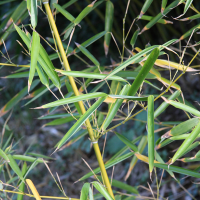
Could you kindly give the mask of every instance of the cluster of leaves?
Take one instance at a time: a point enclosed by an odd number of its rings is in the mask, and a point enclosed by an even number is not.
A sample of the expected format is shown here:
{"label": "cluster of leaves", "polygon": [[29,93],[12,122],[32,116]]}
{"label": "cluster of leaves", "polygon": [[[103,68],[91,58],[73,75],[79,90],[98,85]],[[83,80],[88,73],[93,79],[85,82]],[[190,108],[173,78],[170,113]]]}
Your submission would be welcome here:
{"label": "cluster of leaves", "polygon": [[[160,13],[153,17],[145,15],[153,1],[147,0],[141,6],[139,15],[134,18],[127,33],[125,33],[125,25],[127,14],[130,8],[130,0],[128,0],[123,20],[123,29],[122,40],[118,38],[113,28],[114,20],[114,6],[111,0],[101,0],[91,2],[75,17],[66,10],[69,6],[75,4],[78,0],[71,0],[62,6],[52,0],[50,9],[48,1],[43,0],[44,10],[41,1],[33,0],[23,1],[5,16],[1,25],[1,35],[0,45],[5,48],[7,54],[1,53],[8,62],[0,63],[3,66],[19,67],[18,71],[3,78],[28,78],[28,84],[2,107],[0,111],[1,117],[12,111],[19,102],[25,97],[29,99],[25,107],[49,91],[57,100],[40,106],[35,109],[48,109],[48,113],[38,119],[53,119],[44,126],[52,126],[75,122],[73,125],[55,146],[54,154],[73,144],[88,134],[96,154],[100,166],[78,179],[83,181],[94,175],[96,181],[84,184],[81,193],[80,199],[95,199],[103,197],[110,200],[115,199],[132,199],[140,196],[137,188],[113,179],[109,180],[105,169],[112,167],[128,158],[132,157],[128,171],[125,179],[127,180],[139,159],[148,164],[150,177],[152,180],[152,174],[158,168],[165,170],[175,181],[180,182],[173,173],[200,178],[199,167],[194,170],[190,170],[184,167],[174,166],[175,161],[189,162],[200,161],[200,151],[191,157],[183,157],[199,145],[197,140],[200,136],[200,112],[185,100],[180,86],[176,83],[185,73],[198,72],[191,64],[199,54],[198,50],[187,65],[184,64],[183,59],[188,47],[195,48],[199,43],[193,45],[187,44],[180,56],[174,50],[176,45],[186,38],[190,39],[199,28],[199,24],[193,27],[176,40],[172,38],[164,43],[152,45],[148,44],[142,49],[136,46],[138,40],[147,31],[159,23],[164,24],[169,24],[173,22],[162,19],[171,11],[184,4],[183,14],[177,17],[177,21],[190,9],[198,14],[182,19],[182,21],[192,20],[200,18],[199,12],[193,5],[191,0],[175,0],[170,3],[165,0],[162,1]],[[34,197],[38,200],[42,198],[53,198],[50,196],[41,196],[30,179],[27,179],[29,172],[35,168],[37,164],[44,163],[47,167],[47,160],[52,158],[45,155],[26,152],[22,155],[16,155],[11,142],[12,133],[6,142],[4,136],[10,114],[3,127],[0,149],[1,160],[0,173],[6,170],[10,179],[7,184],[2,181],[1,186],[5,185],[6,189],[0,188],[0,192],[17,193],[17,199],[21,200],[25,196]],[[102,18],[105,22],[105,30],[96,34],[81,44],[75,43],[77,47],[73,49],[71,42],[76,29],[91,11],[95,11],[102,17],[102,13],[97,8],[105,3],[105,17]],[[143,124],[147,126],[147,135],[137,137],[132,141],[120,133],[116,132],[116,128],[135,118],[140,112],[147,112],[147,121]],[[30,59],[25,66],[13,63],[8,54],[4,42],[13,31],[17,32],[22,41],[21,45],[25,55]],[[112,66],[103,66],[87,48],[104,36],[104,55],[109,56],[112,38],[121,58],[119,62],[112,61]],[[113,131],[121,142],[127,145],[114,155],[104,165],[97,141],[104,139],[104,135]],[[180,122],[160,122],[159,117],[170,105],[185,112],[187,120]],[[52,35],[47,41],[36,31],[39,8],[48,19]],[[184,140],[171,159],[165,162],[157,151],[176,140]],[[64,37],[62,42],[55,23],[55,17],[59,12],[70,22],[63,32]],[[71,71],[68,60],[72,56],[87,65],[87,69]],[[149,21],[142,30],[138,28],[129,40],[129,35],[136,22],[142,20]],[[158,91],[156,94],[146,94],[143,90],[144,83]],[[170,129],[155,142],[155,131]],[[110,183],[117,188],[124,190],[128,193],[119,195],[111,189]],[[49,55],[41,43],[42,39],[55,53]],[[168,57],[167,52],[177,56],[180,62],[172,62]],[[54,179],[63,195],[62,199],[69,199],[61,185]],[[161,98],[165,100],[154,110],[154,102]],[[169,79],[163,77],[161,68],[170,73]],[[26,182],[33,194],[24,193]],[[162,84],[165,90],[159,88],[154,82],[148,80],[155,80]],[[30,15],[31,24],[20,24]],[[7,190],[8,184],[12,184],[18,191]],[[59,58],[60,68],[51,62]],[[148,156],[143,155],[144,148],[148,145]],[[106,85],[110,92],[99,92]],[[106,112],[102,109],[102,104],[108,104]],[[155,123],[160,126],[159,130],[154,130]],[[99,193],[94,195],[92,185]],[[166,55],[168,59],[157,59]],[[11,1],[1,1],[3,5]],[[112,126],[114,121],[122,121]],[[171,70],[176,70],[172,77]],[[65,86],[68,93],[63,93]],[[60,93],[61,99],[54,92]],[[127,108],[127,114],[122,108]],[[96,176],[100,171],[102,176]],[[117,45],[121,40],[122,46]],[[60,113],[60,106],[64,112]],[[90,89],[91,84],[96,85]],[[31,31],[27,30],[30,25]],[[159,191],[160,184],[157,183]],[[132,151],[127,153],[127,149]],[[59,199],[62,197],[53,197]]]}

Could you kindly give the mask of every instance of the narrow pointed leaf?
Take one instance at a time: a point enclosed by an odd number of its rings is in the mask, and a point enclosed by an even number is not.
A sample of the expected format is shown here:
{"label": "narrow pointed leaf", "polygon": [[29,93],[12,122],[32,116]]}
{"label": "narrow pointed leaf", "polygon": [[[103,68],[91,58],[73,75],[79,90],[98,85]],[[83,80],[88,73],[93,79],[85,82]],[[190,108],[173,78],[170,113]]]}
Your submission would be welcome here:
{"label": "narrow pointed leaf", "polygon": [[70,21],[71,21],[71,22],[75,20],[75,18],[68,12],[62,7],[58,4],[56,3],[54,3],[53,6],[63,15]]}
{"label": "narrow pointed leaf", "polygon": [[76,45],[84,55],[86,55],[98,68],[100,65],[100,64],[94,56],[84,47],[77,43],[75,43]]}
{"label": "narrow pointed leaf", "polygon": [[[0,111],[0,116],[3,116],[4,115],[10,110],[21,100],[27,95],[28,91],[28,86],[27,86],[24,88],[17,94],[7,103],[5,103],[7,104],[3,106]],[[39,80],[34,80],[31,86],[31,87],[30,91],[36,87],[39,83]]]}
{"label": "narrow pointed leaf", "polygon": [[65,135],[59,142],[57,146],[57,149],[61,148],[65,142],[74,135],[80,127],[92,114],[102,103],[105,100],[106,96],[105,96],[103,97],[102,97],[93,104],[80,118],[70,129]]}
{"label": "narrow pointed leaf", "polygon": [[[117,180],[113,179],[112,180],[112,186],[113,186],[126,191],[134,194],[139,194],[138,190],[134,187],[132,187],[132,186]],[[100,181],[102,181],[102,177],[101,176],[97,176]],[[108,180],[111,182],[111,179]]]}
{"label": "narrow pointed leaf", "polygon": [[177,102],[172,100],[168,100],[164,99],[166,102],[175,107],[182,110],[190,113],[198,117],[200,117],[200,112],[198,110],[186,105],[182,103]]}
{"label": "narrow pointed leaf", "polygon": [[51,103],[46,104],[41,107],[38,108],[47,108],[57,106],[63,105],[76,102],[86,100],[92,99],[100,97],[103,97],[108,96],[104,93],[100,92],[95,92],[97,93],[82,94],[84,95],[75,96],[64,99],[58,100]]}
{"label": "narrow pointed leaf", "polygon": [[[131,86],[131,87],[128,94],[128,95],[132,96],[130,95],[134,96],[137,91],[146,77],[148,73],[151,69],[153,66],[155,62],[158,57],[159,53],[160,52],[158,48],[155,48],[151,53],[145,62],[145,63],[139,73],[135,80]],[[144,51],[143,49],[142,53]]]}
{"label": "narrow pointed leaf", "polygon": [[148,137],[148,150],[149,162],[149,166],[150,176],[151,176],[154,166],[154,148],[155,144],[154,133],[154,96],[152,95],[151,94],[148,98],[148,104],[147,121]]}
{"label": "narrow pointed leaf", "polygon": [[81,191],[81,193],[80,200],[87,200],[88,198],[89,191],[90,185],[89,183],[85,183],[82,188]]}
{"label": "narrow pointed leaf", "polygon": [[[123,101],[123,99],[117,99],[114,104],[112,104],[106,117],[106,118],[103,123],[102,128],[101,126],[102,131],[105,131],[112,121],[121,105],[122,105]],[[125,85],[122,90],[121,89],[120,95],[126,95],[128,92],[130,88],[130,86],[129,85]]]}
{"label": "narrow pointed leaf", "polygon": [[75,26],[76,25],[80,23],[85,16],[86,16],[93,10],[103,2],[103,0],[99,0],[98,2],[94,1],[85,8],[82,10],[82,11],[74,21]]}
{"label": "narrow pointed leaf", "polygon": [[[168,103],[164,101],[155,111],[154,114],[154,118],[158,117],[162,112],[164,112],[169,105]],[[169,100],[175,100],[181,93],[182,92],[178,90],[174,92],[168,99]]]}
{"label": "narrow pointed leaf", "polygon": [[140,14],[139,18],[141,18],[144,13],[145,15],[145,13],[148,9],[153,1],[154,0],[146,0],[145,3],[144,3],[142,8]]}
{"label": "narrow pointed leaf", "polygon": [[[26,172],[27,168],[27,165],[25,161],[22,168],[22,175],[24,176]],[[19,187],[19,191],[24,192],[25,187],[25,183],[23,181]],[[17,200],[23,200],[23,196],[25,195],[19,194],[17,196]]]}
{"label": "narrow pointed leaf", "polygon": [[105,188],[106,187],[103,187],[100,183],[95,181],[96,182],[92,182],[93,186],[108,200],[113,200],[113,199]]}
{"label": "narrow pointed leaf", "polygon": [[[99,39],[107,33],[106,31],[103,31],[95,35],[81,44],[81,46],[86,48],[87,47],[91,44],[98,40]],[[81,50],[78,48],[79,47],[75,48],[71,54],[74,54],[79,52]]]}
{"label": "narrow pointed leaf", "polygon": [[112,28],[114,16],[114,7],[113,3],[110,0],[106,2],[106,6],[105,19],[105,30],[107,33],[104,38],[104,47],[105,55],[109,54],[108,53],[111,37],[112,29]]}
{"label": "narrow pointed leaf", "polygon": [[40,46],[40,37],[38,33],[34,31],[33,32],[32,42],[31,49],[31,64],[29,74],[28,87],[30,88],[34,76],[37,63],[39,54]]}
{"label": "narrow pointed leaf", "polygon": [[31,24],[33,28],[34,30],[37,25],[37,0],[31,0]]}
{"label": "narrow pointed leaf", "polygon": [[[134,156],[134,152],[129,152],[131,153],[128,153],[115,159],[110,161],[110,160],[105,164],[105,168],[107,169],[117,164],[118,163],[119,163],[128,158],[132,156],[133,154]],[[95,169],[94,168],[93,172],[90,172],[79,179],[81,181],[86,179],[89,178],[89,177],[95,175],[92,173],[94,172],[96,174],[100,172],[100,168],[99,167]]]}
{"label": "narrow pointed leaf", "polygon": [[13,155],[8,154],[7,156],[10,162],[8,162],[8,163],[13,171],[17,174],[20,179],[24,182],[24,180],[23,175],[16,162],[12,156]]}
{"label": "narrow pointed leaf", "polygon": [[185,6],[184,9],[184,13],[182,14],[185,14],[189,8],[193,1],[194,0],[186,0]]}
{"label": "narrow pointed leaf", "polygon": [[127,146],[133,150],[133,151],[138,152],[138,150],[137,146],[130,142],[127,138],[120,134],[116,132],[115,133],[121,141],[127,145]]}
{"label": "narrow pointed leaf", "polygon": [[173,157],[171,161],[171,163],[174,163],[182,154],[194,141],[200,132],[200,121],[191,133],[189,138],[188,136],[187,140],[186,138],[185,140],[179,148]]}

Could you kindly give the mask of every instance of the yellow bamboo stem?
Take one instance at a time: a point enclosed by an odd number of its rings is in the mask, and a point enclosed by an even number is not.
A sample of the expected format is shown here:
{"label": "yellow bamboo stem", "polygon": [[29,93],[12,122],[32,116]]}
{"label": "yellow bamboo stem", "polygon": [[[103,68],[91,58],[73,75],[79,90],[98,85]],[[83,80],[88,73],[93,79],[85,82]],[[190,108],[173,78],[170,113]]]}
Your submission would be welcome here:
{"label": "yellow bamboo stem", "polygon": [[[67,200],[71,200],[69,199],[74,200],[80,200],[76,198],[62,197],[48,196],[40,196],[43,200],[43,198],[46,199],[52,199]],[[15,194],[21,194],[25,196],[32,197],[34,198],[34,195],[33,195],[26,193],[14,191],[1,189],[0,188],[0,192],[10,193]]]}
{"label": "yellow bamboo stem", "polygon": [[[106,186],[108,192],[112,197],[114,199],[113,191],[112,190],[107,173],[105,167],[97,141],[95,139],[91,124],[90,123],[89,118],[87,121],[86,119],[86,124],[90,138],[93,143],[93,147],[100,167],[102,176]],[[63,66],[64,66],[66,71],[71,71],[62,43],[56,26],[49,4],[49,1],[47,0],[43,0],[43,3],[46,10],[47,15],[57,42],[63,62]],[[68,75],[69,80],[75,95],[78,96],[79,96],[79,92],[73,77],[69,76]],[[83,115],[86,111],[82,101],[79,101],[78,103],[80,107],[82,113]]]}

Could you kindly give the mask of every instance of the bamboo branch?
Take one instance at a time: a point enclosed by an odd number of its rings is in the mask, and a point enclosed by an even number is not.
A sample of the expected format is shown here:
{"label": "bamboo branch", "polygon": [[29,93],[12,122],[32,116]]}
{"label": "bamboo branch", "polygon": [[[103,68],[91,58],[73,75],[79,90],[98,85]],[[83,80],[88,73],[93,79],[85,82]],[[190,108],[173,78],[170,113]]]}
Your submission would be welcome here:
{"label": "bamboo branch", "polygon": [[[94,134],[89,119],[87,119],[86,122],[87,129],[91,140],[93,145],[94,150],[99,164],[103,178],[104,181],[108,192],[112,197],[114,199],[113,191],[112,190],[108,177],[104,164],[99,147],[99,146],[94,136]],[[63,60],[63,65],[66,71],[71,71],[62,43],[56,26],[53,16],[50,9],[49,2],[48,0],[43,0],[44,7],[45,7],[48,18],[51,26],[53,30],[53,35],[54,33],[60,52],[61,56]],[[68,75],[69,80],[75,95],[78,96],[79,96],[79,92],[73,77],[69,76]],[[80,107],[80,108],[83,115],[86,111],[82,101],[79,101],[78,103]]]}

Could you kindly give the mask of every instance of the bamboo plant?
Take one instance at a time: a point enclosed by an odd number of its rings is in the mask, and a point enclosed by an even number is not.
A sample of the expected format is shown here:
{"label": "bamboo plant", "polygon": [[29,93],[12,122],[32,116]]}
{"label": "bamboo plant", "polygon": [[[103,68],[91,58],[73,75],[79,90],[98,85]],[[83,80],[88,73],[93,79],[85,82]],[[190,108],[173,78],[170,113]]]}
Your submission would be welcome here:
{"label": "bamboo plant", "polygon": [[[170,3],[164,0],[160,1],[159,13],[155,15],[152,8],[156,3],[151,0],[145,0],[144,4],[137,0],[133,1],[127,0],[123,16],[123,30],[119,33],[119,26],[115,20],[115,9],[116,1],[108,0],[91,1],[86,0],[87,6],[81,10],[78,0],[71,0],[63,5],[56,1],[42,0],[27,0],[16,4],[16,8],[3,17],[1,26],[0,39],[1,53],[6,62],[0,62],[0,66],[17,68],[16,72],[3,77],[7,79],[17,79],[24,78],[28,80],[25,87],[0,108],[0,116],[4,119],[7,115],[3,127],[0,148],[0,173],[4,174],[4,179],[0,183],[0,191],[6,195],[11,195],[18,200],[22,200],[26,196],[39,200],[43,198],[48,199],[79,199],[84,200],[104,197],[106,200],[143,198],[138,188],[118,180],[113,179],[107,172],[108,169],[127,159],[131,159],[129,168],[126,173],[125,180],[134,172],[134,168],[140,160],[149,166],[149,179],[157,181],[157,191],[155,199],[160,199],[157,168],[165,170],[176,182],[180,184],[174,173],[185,175],[196,178],[200,178],[199,167],[194,170],[174,165],[176,161],[189,162],[200,161],[199,151],[190,157],[184,157],[187,153],[191,153],[200,143],[196,141],[200,136],[200,111],[186,100],[178,80],[191,72],[199,74],[198,65],[190,65],[198,59],[199,50],[195,50],[199,42],[194,45],[190,44],[190,40],[200,27],[198,23],[180,36],[173,28],[173,21],[164,19],[168,13],[183,6],[182,14],[176,17],[176,21],[198,20],[200,16],[199,12],[194,6],[192,0],[175,0]],[[39,193],[34,183],[29,177],[29,173],[38,165],[44,165],[48,167],[48,163],[54,155],[88,135],[99,165],[96,169],[92,169],[77,181],[84,181],[93,176],[95,181],[84,183],[78,198],[67,197],[63,188],[55,181],[64,197],[46,196]],[[48,102],[33,108],[37,110],[48,109],[47,113],[38,120],[53,120],[43,126],[57,126],[68,123],[72,125],[55,145],[51,155],[34,154],[17,154],[12,145],[13,134],[11,133],[6,141],[4,135],[14,109],[22,100],[27,99],[26,106],[34,102],[49,91],[56,100],[52,102]],[[124,134],[119,132],[117,128],[137,119],[141,112],[146,112],[147,120],[142,122],[146,130],[145,134],[140,133],[138,138],[133,134],[132,141]],[[20,39],[19,44],[27,58],[26,64],[14,63],[9,56],[6,46],[12,32],[17,33]],[[159,25],[166,26],[172,32],[177,34],[175,39],[171,38],[163,43],[153,39],[152,44],[142,45],[147,32]],[[109,159],[104,160],[104,150],[99,145],[105,138],[106,134],[114,134],[125,146]],[[99,40],[103,47],[105,57],[114,56],[117,51],[118,61],[111,60],[111,67],[102,64],[88,48]],[[163,123],[160,118],[170,105],[182,111],[185,116],[185,121]],[[80,44],[76,42],[73,48],[72,41],[77,29],[81,27],[84,19],[95,35]],[[165,160],[159,153],[159,149],[163,148],[175,141],[183,140],[171,159]],[[41,15],[45,16],[46,20],[51,31],[52,36],[46,40],[37,30]],[[104,24],[104,30],[98,32],[88,15],[95,12]],[[57,26],[56,15],[62,15],[69,25],[62,32]],[[81,70],[71,70],[70,56],[74,58],[79,62],[86,67]],[[130,22],[129,15],[132,11],[132,4],[136,5],[139,10]],[[72,5],[81,12],[75,17],[67,9]],[[188,40],[186,47],[181,51],[176,46],[186,39]],[[183,58],[187,54],[191,56],[188,65],[184,64]],[[7,188],[7,173],[14,190]],[[196,14],[185,18],[180,18],[191,10]],[[157,93],[149,93],[144,90],[146,85]],[[13,0],[0,1],[0,6],[8,4]],[[194,55],[186,52],[189,47],[195,51]],[[48,46],[54,53],[50,55],[44,46]],[[122,194],[112,188],[113,187],[128,192]],[[60,106],[64,112],[55,114]],[[30,19],[30,24],[24,24],[27,18]],[[164,76],[163,70],[168,73],[168,77]],[[59,64],[53,64],[57,58]],[[159,89],[156,83],[164,87]],[[160,126],[159,130],[155,130],[155,126]],[[138,26],[147,22],[142,28]],[[179,61],[170,59],[176,57]],[[102,13],[101,5],[105,9]],[[161,36],[163,31],[159,30]],[[30,188],[31,193],[26,189]]]}

